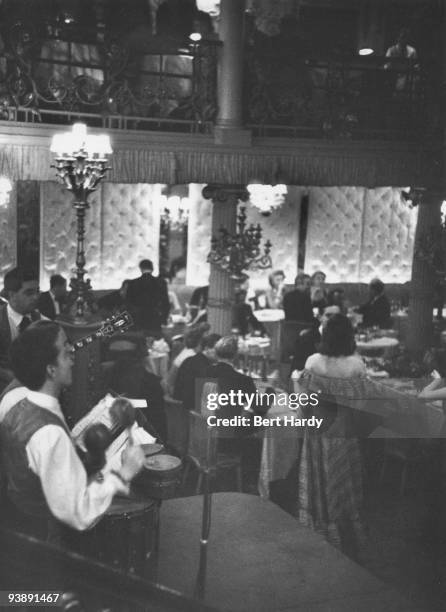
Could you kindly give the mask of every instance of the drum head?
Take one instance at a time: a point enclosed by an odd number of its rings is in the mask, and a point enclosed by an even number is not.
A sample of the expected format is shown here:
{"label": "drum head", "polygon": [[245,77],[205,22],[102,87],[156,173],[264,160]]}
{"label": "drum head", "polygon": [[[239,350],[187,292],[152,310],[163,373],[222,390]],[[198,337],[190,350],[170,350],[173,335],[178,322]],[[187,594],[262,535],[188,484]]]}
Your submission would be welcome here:
{"label": "drum head", "polygon": [[181,460],[177,457],[165,454],[156,455],[146,458],[144,465],[146,469],[152,470],[163,471],[170,470],[178,468],[181,464]]}
{"label": "drum head", "polygon": [[152,444],[142,444],[141,447],[146,457],[157,454],[163,450],[163,444],[154,443]]}

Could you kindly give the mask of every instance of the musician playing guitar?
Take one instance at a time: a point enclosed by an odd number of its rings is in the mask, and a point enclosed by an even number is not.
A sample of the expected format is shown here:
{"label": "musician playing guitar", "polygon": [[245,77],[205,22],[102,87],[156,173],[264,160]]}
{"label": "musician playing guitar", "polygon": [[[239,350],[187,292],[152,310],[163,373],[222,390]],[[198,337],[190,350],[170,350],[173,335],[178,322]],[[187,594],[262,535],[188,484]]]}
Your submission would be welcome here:
{"label": "musician playing guitar", "polygon": [[92,526],[108,508],[115,494],[128,494],[130,482],[142,467],[144,460],[144,454],[140,447],[130,445],[123,451],[121,467],[117,470],[109,472],[97,479],[89,480],[83,464],[79,458],[60,408],[58,398],[63,388],[72,384],[73,349],[62,328],[56,322],[40,321],[30,325],[11,345],[11,361],[14,374],[23,386],[8,392],[0,404],[0,435],[3,467],[7,477],[7,521],[14,527],[36,536],[55,542],[60,541],[64,525],[76,530],[85,530]]}

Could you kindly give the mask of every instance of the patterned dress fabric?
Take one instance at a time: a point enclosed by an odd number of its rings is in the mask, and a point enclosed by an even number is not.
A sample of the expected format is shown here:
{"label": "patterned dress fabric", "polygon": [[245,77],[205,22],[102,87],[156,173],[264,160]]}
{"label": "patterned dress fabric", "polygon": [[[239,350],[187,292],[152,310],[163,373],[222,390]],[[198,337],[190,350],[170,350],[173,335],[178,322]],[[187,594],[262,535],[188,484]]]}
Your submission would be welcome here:
{"label": "patterned dress fabric", "polygon": [[342,405],[342,398],[348,397],[353,398],[363,397],[364,381],[362,376],[348,379],[323,376],[304,370],[300,382],[301,389],[319,393],[319,405],[316,410],[312,409],[314,415],[319,409],[320,415],[325,419],[321,429],[306,428],[298,468],[298,494],[296,514],[300,522],[322,534],[332,544],[342,548],[344,536],[355,542],[356,547],[360,545],[364,536],[361,518],[361,509],[363,498],[363,481],[361,453],[358,440],[352,436],[352,413],[350,409]]}

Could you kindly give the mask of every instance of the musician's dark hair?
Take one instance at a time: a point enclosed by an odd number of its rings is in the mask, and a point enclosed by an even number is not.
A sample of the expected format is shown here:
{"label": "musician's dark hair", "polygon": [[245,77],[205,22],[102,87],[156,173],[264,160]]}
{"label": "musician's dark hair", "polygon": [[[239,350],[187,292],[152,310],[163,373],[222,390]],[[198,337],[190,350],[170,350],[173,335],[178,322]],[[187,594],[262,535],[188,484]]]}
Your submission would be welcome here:
{"label": "musician's dark hair", "polygon": [[356,346],[354,338],[354,331],[351,322],[345,315],[339,314],[335,314],[328,319],[322,333],[322,340],[319,347],[319,352],[324,355],[329,356],[350,356],[355,352]]}
{"label": "musician's dark hair", "polygon": [[55,364],[58,356],[58,350],[56,343],[61,327],[53,321],[42,320],[33,323],[12,342],[10,349],[10,357],[12,369],[15,376],[22,385],[32,390],[39,390],[43,385],[46,379],[47,373],[46,369],[48,365]]}
{"label": "musician's dark hair", "polygon": [[186,348],[195,348],[199,345],[202,338],[204,332],[198,328],[193,328],[187,332],[184,336],[184,343]]}
{"label": "musician's dark hair", "polygon": [[66,280],[62,275],[57,274],[50,276],[50,287],[51,289],[57,286],[59,286],[66,285],[67,281]]}
{"label": "musician's dark hair", "polygon": [[5,274],[4,281],[4,288],[7,294],[11,292],[15,293],[21,289],[24,282],[31,281],[38,281],[38,274],[34,271],[27,268],[23,268],[17,267],[12,269]]}

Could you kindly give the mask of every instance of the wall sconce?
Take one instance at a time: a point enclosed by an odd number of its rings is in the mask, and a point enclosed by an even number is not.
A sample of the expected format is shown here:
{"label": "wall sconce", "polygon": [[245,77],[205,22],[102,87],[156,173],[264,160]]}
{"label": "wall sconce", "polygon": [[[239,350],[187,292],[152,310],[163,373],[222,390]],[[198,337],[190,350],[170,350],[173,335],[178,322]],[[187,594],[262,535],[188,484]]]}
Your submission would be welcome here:
{"label": "wall sconce", "polygon": [[12,189],[12,183],[8,178],[4,177],[0,177],[0,207],[4,207],[8,206],[10,193]]}

